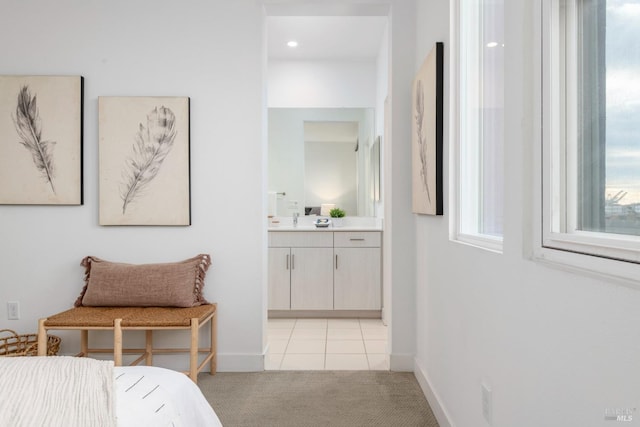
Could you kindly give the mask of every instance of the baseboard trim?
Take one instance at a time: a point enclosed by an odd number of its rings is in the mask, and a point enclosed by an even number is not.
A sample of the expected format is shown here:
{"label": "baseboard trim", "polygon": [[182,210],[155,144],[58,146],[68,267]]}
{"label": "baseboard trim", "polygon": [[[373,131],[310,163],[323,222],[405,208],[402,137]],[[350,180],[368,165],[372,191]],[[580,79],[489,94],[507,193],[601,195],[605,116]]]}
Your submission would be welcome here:
{"label": "baseboard trim", "polygon": [[414,368],[414,354],[390,354],[390,370],[398,372],[413,372]]}
{"label": "baseboard trim", "polygon": [[443,404],[435,391],[432,387],[427,375],[420,365],[417,359],[415,359],[414,368],[414,374],[431,408],[437,420],[440,427],[455,427]]}
{"label": "baseboard trim", "polygon": [[260,354],[217,354],[217,371],[222,372],[259,372],[264,370],[264,355]]}
{"label": "baseboard trim", "polygon": [[380,310],[268,310],[268,317],[271,318],[369,318],[380,319],[382,315]]}

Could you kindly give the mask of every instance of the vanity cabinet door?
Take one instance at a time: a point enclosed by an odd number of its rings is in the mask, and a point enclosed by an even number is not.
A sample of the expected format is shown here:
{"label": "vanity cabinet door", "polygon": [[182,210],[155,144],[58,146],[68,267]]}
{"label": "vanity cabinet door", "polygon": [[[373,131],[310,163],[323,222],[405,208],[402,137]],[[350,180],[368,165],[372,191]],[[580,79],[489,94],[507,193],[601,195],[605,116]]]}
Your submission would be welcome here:
{"label": "vanity cabinet door", "polygon": [[379,246],[371,248],[335,248],[334,269],[334,310],[381,310],[381,254]]}
{"label": "vanity cabinet door", "polygon": [[333,270],[332,268],[333,248],[291,248],[291,309],[296,310],[333,310]]}
{"label": "vanity cabinet door", "polygon": [[272,310],[290,310],[290,283],[291,252],[290,248],[268,248],[268,308]]}

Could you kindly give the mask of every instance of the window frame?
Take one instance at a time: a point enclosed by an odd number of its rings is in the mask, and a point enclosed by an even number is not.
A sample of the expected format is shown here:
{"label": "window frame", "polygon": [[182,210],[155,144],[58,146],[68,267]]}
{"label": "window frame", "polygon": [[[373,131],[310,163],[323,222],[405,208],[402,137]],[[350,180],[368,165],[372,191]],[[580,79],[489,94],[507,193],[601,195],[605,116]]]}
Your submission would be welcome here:
{"label": "window frame", "polygon": [[[456,0],[451,3],[452,22],[451,41],[451,58],[450,89],[451,97],[450,118],[450,134],[452,138],[450,162],[451,182],[456,184],[451,186],[450,197],[452,203],[451,212],[454,212],[454,217],[450,224],[450,240],[498,253],[502,253],[504,230],[501,236],[463,231],[476,227],[480,223],[482,216],[482,190],[471,191],[469,183],[481,179],[483,174],[480,162],[482,151],[478,143],[468,147],[462,147],[462,114],[461,89],[462,85],[461,58],[461,45],[462,41],[461,26],[461,0]],[[504,163],[498,172],[504,179]],[[465,157],[465,153],[476,157],[469,162],[470,157]],[[482,128],[481,120],[478,120],[477,127]],[[467,209],[473,205],[476,209]]]}
{"label": "window frame", "polygon": [[[564,129],[556,118],[558,98],[557,87],[558,82],[553,80],[557,58],[557,47],[554,42],[560,31],[556,0],[537,0],[534,9],[534,60],[536,73],[534,90],[536,101],[535,131],[534,142],[534,166],[534,211],[539,213],[534,223],[534,245],[533,258],[542,262],[547,262],[563,268],[615,280],[634,287],[640,286],[640,237],[636,236],[576,230],[576,217],[577,201],[573,204],[569,201],[577,195],[577,154],[573,160],[566,154],[567,144],[575,144],[576,138],[572,129],[577,129],[575,121],[577,108],[570,108],[566,118],[570,125]],[[569,55],[568,68],[575,71],[577,62],[571,63],[575,55]],[[577,86],[569,88],[569,99],[574,99]],[[562,141],[565,136],[568,142]]]}

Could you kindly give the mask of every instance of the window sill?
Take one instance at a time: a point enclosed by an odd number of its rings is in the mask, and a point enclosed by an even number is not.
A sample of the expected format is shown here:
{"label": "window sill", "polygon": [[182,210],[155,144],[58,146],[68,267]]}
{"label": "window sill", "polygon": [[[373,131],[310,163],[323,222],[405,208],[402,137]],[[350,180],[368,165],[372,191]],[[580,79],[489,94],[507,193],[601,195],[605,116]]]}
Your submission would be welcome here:
{"label": "window sill", "polygon": [[613,282],[620,285],[636,289],[640,289],[640,265],[626,261],[617,260],[563,250],[545,247],[538,247],[534,252],[532,257],[533,261],[558,269],[578,274],[592,278]]}
{"label": "window sill", "polygon": [[500,254],[504,253],[503,252],[503,239],[501,238],[480,235],[458,234],[454,236],[450,239],[454,242],[462,244],[484,250]]}

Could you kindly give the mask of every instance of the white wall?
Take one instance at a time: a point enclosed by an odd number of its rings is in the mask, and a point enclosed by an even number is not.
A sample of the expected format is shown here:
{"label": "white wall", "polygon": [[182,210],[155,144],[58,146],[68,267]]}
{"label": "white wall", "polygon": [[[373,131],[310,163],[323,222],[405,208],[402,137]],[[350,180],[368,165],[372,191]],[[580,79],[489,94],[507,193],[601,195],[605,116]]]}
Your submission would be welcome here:
{"label": "white wall", "polygon": [[[270,59],[268,63],[268,87],[267,101],[269,108],[374,108],[376,104],[376,91],[377,65],[375,60],[284,60]],[[293,191],[283,198],[278,199],[278,215],[288,215],[291,211],[287,200],[304,200],[303,180],[299,180]],[[358,192],[358,207],[355,211],[351,209],[346,215],[370,215],[369,211],[362,210],[366,201],[366,189],[361,188]],[[283,192],[272,185],[283,181],[279,175],[274,176],[274,171],[269,170],[269,191]],[[295,174],[304,176],[303,163],[288,163]],[[364,169],[358,168],[359,180],[364,180]],[[292,181],[285,177],[285,185],[290,187]],[[300,214],[304,214],[302,203],[298,203]],[[369,129],[369,126],[360,126],[360,129]],[[371,138],[367,131],[367,141]],[[274,152],[270,146],[270,156]],[[293,158],[293,153],[285,155]],[[279,183],[278,188],[284,187]]]}
{"label": "white wall", "polygon": [[[378,60],[277,60],[271,59],[268,64],[268,104],[270,108],[329,108],[333,107],[348,108],[368,108],[377,110],[380,86],[380,65]],[[369,148],[375,137],[370,134],[370,120],[376,120],[379,112],[375,111],[376,117],[367,117],[365,122],[361,121],[359,141],[361,149],[358,153],[358,182],[367,184],[358,188],[357,212],[352,210],[346,215],[374,216],[375,214],[370,197],[368,185]],[[278,214],[288,213],[288,209],[279,209]],[[286,206],[286,201],[279,199],[279,206]],[[374,122],[376,129],[383,126]],[[269,171],[270,179],[273,171]],[[386,40],[382,45],[387,46]]]}
{"label": "white wall", "polygon": [[297,61],[279,60],[270,60],[268,64],[268,106],[281,108],[296,107],[309,107],[313,108],[326,107],[374,107],[376,102],[376,61],[301,60]]}
{"label": "white wall", "polygon": [[[386,193],[383,183],[386,181],[386,172],[387,162],[385,152],[391,130],[391,126],[386,123],[390,118],[388,112],[385,112],[386,106],[391,104],[388,98],[390,81],[389,77],[390,67],[389,58],[390,54],[389,31],[389,25],[388,21],[383,34],[377,58],[376,93],[376,99],[375,122],[376,129],[375,136],[380,138],[380,183],[379,200],[374,203],[374,208],[375,216],[379,218],[383,218]],[[383,269],[383,273],[382,318],[385,325],[389,324],[389,320],[391,305],[391,276],[388,267]],[[387,244],[383,246],[383,258],[390,258],[391,254],[390,245]]]}
{"label": "white wall", "polygon": [[[383,256],[383,280],[390,285],[389,299],[385,301],[385,314],[390,330],[390,364],[392,370],[413,370],[413,362],[415,351],[416,316],[415,293],[416,243],[414,217],[411,213],[411,149],[409,142],[411,138],[411,85],[414,75],[416,32],[416,3],[412,1],[397,1],[393,3],[389,28],[390,42],[389,96],[390,100],[388,125],[389,129],[384,132],[389,135],[384,142],[384,222],[385,226]],[[389,316],[387,308],[391,308]]]}
{"label": "white wall", "polygon": [[[219,303],[219,370],[262,369],[265,273],[266,221],[264,182],[263,101],[262,8],[258,1],[196,1],[178,2],[167,0],[114,1],[78,0],[5,2],[0,19],[0,39],[0,74],[77,74],[85,76],[84,156],[85,204],[79,207],[49,206],[0,206],[0,328],[7,327],[23,333],[36,331],[37,319],[71,307],[83,284],[80,260],[88,254],[111,260],[139,263],[180,260],[198,253],[210,253],[214,261],[206,279],[205,297]],[[97,96],[187,96],[191,98],[191,179],[192,227],[99,227],[98,222],[98,153]],[[23,316],[17,321],[6,321],[6,301],[20,301]],[[62,353],[76,352],[77,334],[59,332],[63,338]],[[169,341],[180,336],[169,333]]]}
{"label": "white wall", "polygon": [[358,140],[359,146],[357,153],[358,193],[358,215],[375,217],[375,204],[373,190],[373,169],[371,149],[375,140],[375,109],[366,109],[363,121],[364,125],[359,126]]}
{"label": "white wall", "polygon": [[331,203],[353,215],[357,214],[357,176],[356,172],[357,161],[355,149],[355,141],[351,143],[322,141],[321,142],[305,141],[305,170],[306,206],[320,206],[324,203]]}
{"label": "white wall", "polygon": [[375,113],[376,135],[382,135],[384,131],[384,102],[388,95],[389,83],[389,25],[387,24],[384,30],[378,54],[376,60],[376,109]]}
{"label": "white wall", "polygon": [[[481,381],[493,389],[493,427],[582,426],[607,426],[604,416],[606,408],[637,408],[640,400],[640,350],[638,328],[640,324],[640,292],[603,279],[553,269],[528,259],[533,215],[532,153],[539,145],[533,138],[534,121],[533,40],[533,3],[528,0],[508,0],[506,4],[505,129],[505,192],[504,254],[496,254],[450,241],[448,232],[451,210],[448,196],[451,179],[447,175],[450,152],[445,142],[445,216],[440,218],[421,216],[415,218],[417,264],[416,275],[417,333],[416,374],[427,392],[443,426],[476,427],[489,425],[483,419],[481,401]],[[448,22],[449,0],[419,0],[416,68],[436,41],[445,41],[445,64],[449,64],[450,43]],[[637,411],[630,426],[638,422]]]}

